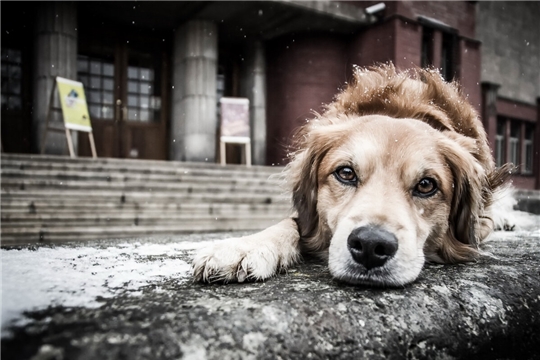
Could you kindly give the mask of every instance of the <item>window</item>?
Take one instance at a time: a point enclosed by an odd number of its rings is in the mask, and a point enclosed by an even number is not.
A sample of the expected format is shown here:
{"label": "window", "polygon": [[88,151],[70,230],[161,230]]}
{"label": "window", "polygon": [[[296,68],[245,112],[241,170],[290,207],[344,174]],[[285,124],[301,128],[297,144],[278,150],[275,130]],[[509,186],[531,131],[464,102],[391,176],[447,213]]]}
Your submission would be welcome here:
{"label": "window", "polygon": [[148,122],[159,121],[159,111],[161,107],[161,98],[158,96],[154,96],[155,91],[154,86],[155,82],[154,81],[154,70],[146,67],[133,66],[129,66],[127,70],[128,83],[127,86],[127,120],[135,121]]}
{"label": "window", "polygon": [[441,63],[440,67],[441,69],[441,73],[445,80],[450,81],[454,80],[456,70],[455,67],[456,62],[455,59],[455,49],[456,37],[452,34],[444,33],[443,35],[441,53]]}
{"label": "window", "polygon": [[511,122],[510,130],[509,147],[509,162],[513,163],[516,167],[521,165],[519,150],[520,132],[521,124],[517,122]]}
{"label": "window", "polygon": [[[457,63],[457,58],[456,54],[457,46],[457,38],[452,28],[442,30],[437,28],[433,28],[429,25],[423,27],[421,50],[421,67],[433,67],[438,68],[444,79],[448,81],[452,81],[456,75]],[[436,39],[440,39],[440,41],[435,41]]]}
{"label": "window", "polygon": [[433,65],[433,45],[434,41],[433,36],[433,29],[428,27],[423,27],[422,39],[421,60],[421,65],[423,68],[428,67]]}
{"label": "window", "polygon": [[22,105],[21,92],[22,83],[21,78],[21,51],[7,48],[2,48],[1,53],[1,104],[2,110],[21,110]]}
{"label": "window", "polygon": [[115,68],[113,63],[105,61],[101,59],[79,55],[77,64],[78,68],[78,80],[83,83],[91,118],[110,119],[114,119],[114,78]]}
{"label": "window", "polygon": [[506,120],[499,118],[497,121],[497,131],[495,141],[495,156],[496,166],[499,167],[506,163],[505,154],[505,144]]}
{"label": "window", "polygon": [[525,125],[525,132],[523,144],[524,164],[522,170],[522,174],[533,174],[533,141],[535,130],[534,125]]}
{"label": "window", "polygon": [[497,131],[495,139],[495,151],[494,153],[496,164],[499,167],[508,162],[513,163],[517,168],[517,172],[524,175],[532,175],[534,168],[534,140],[535,128],[534,124],[529,123],[515,119],[511,119],[503,117],[499,117],[497,121]]}

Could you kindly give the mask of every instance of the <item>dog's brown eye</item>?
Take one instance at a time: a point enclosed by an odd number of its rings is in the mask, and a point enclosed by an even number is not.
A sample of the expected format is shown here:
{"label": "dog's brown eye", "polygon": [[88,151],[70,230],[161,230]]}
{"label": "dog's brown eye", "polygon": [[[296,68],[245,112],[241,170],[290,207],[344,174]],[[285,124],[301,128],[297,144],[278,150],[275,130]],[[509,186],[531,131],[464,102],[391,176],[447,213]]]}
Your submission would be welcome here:
{"label": "dog's brown eye", "polygon": [[337,179],[343,183],[350,185],[356,183],[357,179],[355,172],[349,167],[342,167],[338,169],[334,172],[334,173]]}
{"label": "dog's brown eye", "polygon": [[430,178],[424,178],[419,181],[415,187],[414,191],[414,195],[416,196],[425,197],[429,197],[435,194],[438,189],[435,180],[434,180]]}

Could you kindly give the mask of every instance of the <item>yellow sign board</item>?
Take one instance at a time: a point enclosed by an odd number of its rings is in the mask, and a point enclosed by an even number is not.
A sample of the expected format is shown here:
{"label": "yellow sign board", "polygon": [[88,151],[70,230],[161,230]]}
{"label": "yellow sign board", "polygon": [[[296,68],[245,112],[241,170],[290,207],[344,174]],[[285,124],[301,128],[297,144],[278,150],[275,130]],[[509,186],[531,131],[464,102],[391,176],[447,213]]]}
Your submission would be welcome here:
{"label": "yellow sign board", "polygon": [[56,79],[63,116],[66,129],[76,130],[81,131],[92,132],[91,124],[84,90],[83,83],[59,77],[56,78]]}

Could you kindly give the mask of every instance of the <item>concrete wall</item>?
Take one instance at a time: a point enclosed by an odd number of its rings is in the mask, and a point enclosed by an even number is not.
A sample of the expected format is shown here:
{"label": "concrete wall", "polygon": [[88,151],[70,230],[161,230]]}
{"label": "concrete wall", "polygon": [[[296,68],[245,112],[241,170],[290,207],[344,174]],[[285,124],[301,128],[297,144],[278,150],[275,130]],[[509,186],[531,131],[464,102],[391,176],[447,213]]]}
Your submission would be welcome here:
{"label": "concrete wall", "polygon": [[499,84],[499,96],[532,104],[536,104],[536,98],[540,96],[540,2],[534,1],[527,2],[523,1],[514,2],[510,1],[479,1],[477,5],[477,38],[482,41],[482,66],[481,81]]}

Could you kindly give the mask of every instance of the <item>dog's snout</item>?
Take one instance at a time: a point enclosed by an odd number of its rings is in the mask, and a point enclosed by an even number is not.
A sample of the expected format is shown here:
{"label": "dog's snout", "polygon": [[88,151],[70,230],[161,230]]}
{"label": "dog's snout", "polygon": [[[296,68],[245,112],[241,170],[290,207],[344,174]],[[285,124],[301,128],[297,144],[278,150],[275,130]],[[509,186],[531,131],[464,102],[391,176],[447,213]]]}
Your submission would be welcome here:
{"label": "dog's snout", "polygon": [[368,269],[379,267],[385,264],[387,260],[394,256],[398,248],[398,241],[394,234],[378,226],[362,226],[352,231],[348,238],[348,248],[354,260]]}

